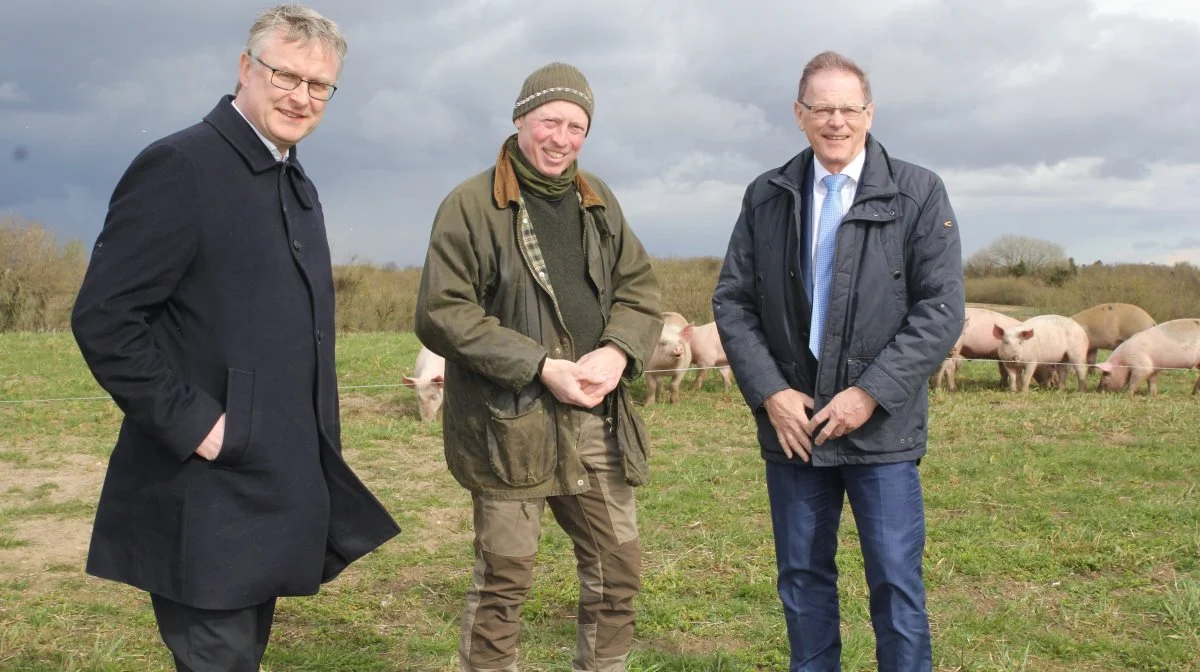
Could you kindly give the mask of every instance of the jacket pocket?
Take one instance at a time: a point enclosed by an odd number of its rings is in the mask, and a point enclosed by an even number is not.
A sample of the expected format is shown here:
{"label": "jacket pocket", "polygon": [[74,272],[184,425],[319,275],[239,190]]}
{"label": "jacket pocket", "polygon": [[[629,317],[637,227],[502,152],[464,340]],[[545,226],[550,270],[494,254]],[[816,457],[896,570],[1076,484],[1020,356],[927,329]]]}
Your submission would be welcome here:
{"label": "jacket pocket", "polygon": [[212,463],[231,467],[244,461],[251,438],[253,411],[253,396],[255,376],[253,372],[230,368],[228,372],[225,412],[225,427],[222,448]]}
{"label": "jacket pocket", "polygon": [[650,445],[647,430],[634,409],[630,395],[626,387],[622,384],[617,395],[616,430],[623,457],[624,476],[626,483],[635,487],[646,484],[649,480],[649,467]]}
{"label": "jacket pocket", "polygon": [[501,411],[490,405],[487,426],[488,457],[493,472],[504,483],[511,486],[524,487],[538,485],[552,477],[556,470],[558,458],[555,437],[553,415],[546,406],[550,392],[543,389],[542,394],[531,404],[513,413]]}
{"label": "jacket pocket", "polygon": [[854,386],[868,366],[872,363],[873,358],[852,357],[847,359],[846,378],[846,384],[842,389]]}

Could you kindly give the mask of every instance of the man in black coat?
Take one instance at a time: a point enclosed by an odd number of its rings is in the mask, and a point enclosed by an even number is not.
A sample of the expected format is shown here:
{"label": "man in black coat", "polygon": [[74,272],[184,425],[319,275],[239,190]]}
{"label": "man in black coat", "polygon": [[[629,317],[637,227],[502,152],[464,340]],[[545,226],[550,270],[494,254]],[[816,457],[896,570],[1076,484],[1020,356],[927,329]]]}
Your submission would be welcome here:
{"label": "man in black coat", "polygon": [[277,596],[316,594],[321,583],[400,532],[394,521],[342,460],[335,362],[334,294],[330,256],[320,201],[296,156],[296,144],[316,128],[339,75],[346,44],[336,25],[310,9],[288,4],[262,12],[254,24],[240,62],[237,96],[224,96],[202,122],[153,143],[136,157],[116,187],[72,315],[72,330],[90,370],[125,414],[100,497],[87,564],[88,573],[149,591],[161,634],[180,670],[257,670],[267,644]]}

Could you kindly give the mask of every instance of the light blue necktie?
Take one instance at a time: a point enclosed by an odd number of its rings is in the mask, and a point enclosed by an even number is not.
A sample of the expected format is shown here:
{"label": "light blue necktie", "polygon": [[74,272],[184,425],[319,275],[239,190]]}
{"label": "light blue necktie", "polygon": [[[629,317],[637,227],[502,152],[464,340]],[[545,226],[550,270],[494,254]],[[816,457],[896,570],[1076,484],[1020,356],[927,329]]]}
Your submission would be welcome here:
{"label": "light blue necktie", "polygon": [[810,324],[809,349],[819,362],[824,332],[832,270],[835,253],[837,232],[843,216],[841,190],[849,180],[849,176],[842,174],[832,174],[826,176],[821,180],[827,191],[824,198],[818,224],[818,240],[813,267],[812,315]]}

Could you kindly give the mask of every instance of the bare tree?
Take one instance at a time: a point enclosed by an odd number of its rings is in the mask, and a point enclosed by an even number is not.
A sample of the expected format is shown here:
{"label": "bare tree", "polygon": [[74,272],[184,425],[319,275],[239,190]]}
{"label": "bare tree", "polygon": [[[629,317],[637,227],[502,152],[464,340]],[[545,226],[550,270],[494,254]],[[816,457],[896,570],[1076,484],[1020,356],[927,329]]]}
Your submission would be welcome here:
{"label": "bare tree", "polygon": [[1008,275],[1019,276],[1041,274],[1051,268],[1068,265],[1063,246],[1053,242],[1017,235],[1005,235],[996,239],[986,247],[978,251],[968,259],[967,266],[982,270],[992,270]]}

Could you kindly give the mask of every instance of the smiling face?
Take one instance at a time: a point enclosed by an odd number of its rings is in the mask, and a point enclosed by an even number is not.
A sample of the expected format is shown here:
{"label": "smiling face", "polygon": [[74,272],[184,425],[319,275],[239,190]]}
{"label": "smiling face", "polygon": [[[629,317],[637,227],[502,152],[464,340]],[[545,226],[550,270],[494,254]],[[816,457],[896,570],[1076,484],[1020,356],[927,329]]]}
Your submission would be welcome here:
{"label": "smiling face", "polygon": [[577,104],[562,100],[555,100],[538,107],[515,120],[518,145],[527,160],[545,177],[558,177],[576,160],[586,137],[589,121],[585,110]]}
{"label": "smiling face", "polygon": [[284,154],[317,127],[322,118],[326,102],[312,98],[308,92],[308,84],[302,82],[293,90],[285,90],[272,84],[272,68],[299,76],[304,79],[331,84],[335,83],[339,68],[338,56],[316,39],[306,44],[282,41],[282,33],[277,33],[266,40],[260,52],[253,55],[243,53],[240,58],[239,87],[235,101],[238,108],[247,119]]}
{"label": "smiling face", "polygon": [[[849,71],[838,69],[829,69],[815,72],[807,84],[800,100],[794,103],[794,111],[798,126],[804,131],[817,158],[828,171],[835,174],[841,172],[865,147],[867,133],[871,126],[874,108],[867,96],[862,83],[856,75]],[[818,119],[804,104],[814,107],[868,106],[858,119],[847,120],[839,110],[825,119]]]}

